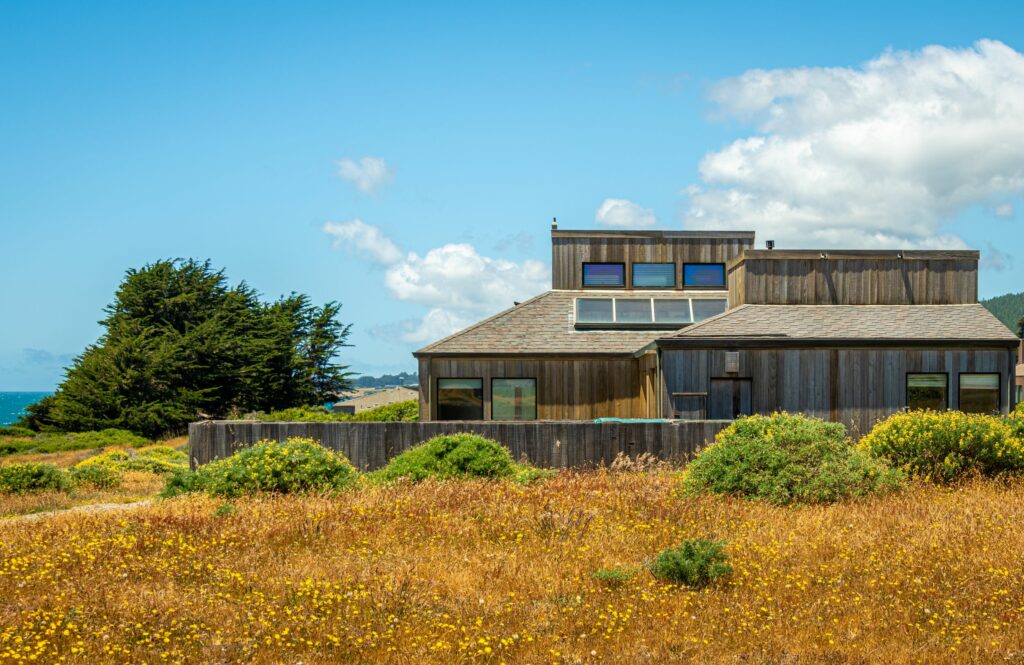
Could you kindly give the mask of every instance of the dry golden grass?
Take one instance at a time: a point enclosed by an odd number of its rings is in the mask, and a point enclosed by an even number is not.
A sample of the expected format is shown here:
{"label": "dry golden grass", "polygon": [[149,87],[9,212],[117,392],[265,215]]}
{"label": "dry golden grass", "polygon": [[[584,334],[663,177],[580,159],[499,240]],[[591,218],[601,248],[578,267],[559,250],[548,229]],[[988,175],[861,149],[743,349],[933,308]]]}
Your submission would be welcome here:
{"label": "dry golden grass", "polygon": [[[883,663],[1020,662],[1024,655],[1024,485],[977,481],[955,490],[919,485],[899,495],[860,503],[825,507],[783,508],[718,498],[680,500],[673,495],[672,473],[566,473],[536,486],[478,482],[451,482],[364,489],[333,498],[269,497],[239,500],[233,514],[217,516],[219,501],[191,496],[116,514],[69,513],[36,521],[9,520],[0,532],[0,659],[75,662],[305,663],[364,662]],[[639,565],[658,551],[693,536],[727,540],[734,573],[728,581],[699,592],[665,585],[643,572],[619,588],[607,588],[590,576],[603,567]]]}
{"label": "dry golden grass", "polygon": [[0,493],[0,518],[69,508],[99,503],[128,503],[152,497],[164,487],[167,478],[153,473],[135,471],[122,473],[122,481],[119,487],[107,489],[92,489],[80,486],[70,492],[50,491],[19,494]]}

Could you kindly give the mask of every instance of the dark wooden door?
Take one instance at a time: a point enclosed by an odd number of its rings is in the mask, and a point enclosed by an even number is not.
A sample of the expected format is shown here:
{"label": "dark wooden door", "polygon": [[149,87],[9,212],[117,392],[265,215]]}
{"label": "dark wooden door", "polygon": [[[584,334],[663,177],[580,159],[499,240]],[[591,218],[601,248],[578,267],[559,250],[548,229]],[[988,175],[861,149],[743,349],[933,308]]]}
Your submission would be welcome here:
{"label": "dark wooden door", "polygon": [[750,378],[712,378],[711,383],[708,417],[713,420],[730,420],[742,415],[751,415],[752,411],[751,404],[752,382]]}

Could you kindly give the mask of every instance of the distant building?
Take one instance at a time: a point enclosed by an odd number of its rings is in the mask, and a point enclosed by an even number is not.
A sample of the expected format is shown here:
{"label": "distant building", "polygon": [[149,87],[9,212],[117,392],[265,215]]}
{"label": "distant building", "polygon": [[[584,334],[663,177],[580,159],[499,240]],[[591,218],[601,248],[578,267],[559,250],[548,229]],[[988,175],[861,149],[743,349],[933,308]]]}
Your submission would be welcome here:
{"label": "distant building", "polygon": [[419,399],[419,393],[416,387],[401,386],[370,392],[363,392],[355,396],[333,404],[332,412],[353,414],[370,409],[400,402]]}

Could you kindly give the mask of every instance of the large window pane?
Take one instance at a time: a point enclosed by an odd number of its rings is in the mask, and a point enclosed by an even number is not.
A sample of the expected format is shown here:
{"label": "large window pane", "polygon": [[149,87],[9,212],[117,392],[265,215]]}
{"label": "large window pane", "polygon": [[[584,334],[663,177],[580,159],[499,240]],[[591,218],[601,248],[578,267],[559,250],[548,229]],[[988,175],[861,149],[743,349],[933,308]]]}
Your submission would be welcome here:
{"label": "large window pane", "polygon": [[678,323],[683,324],[691,322],[690,305],[689,299],[654,299],[655,321],[659,323]]}
{"label": "large window pane", "polygon": [[590,287],[623,287],[625,284],[625,265],[622,263],[583,263],[583,286]]}
{"label": "large window pane", "polygon": [[666,288],[673,288],[675,285],[675,263],[634,263],[632,267],[632,278],[634,287],[645,288],[655,288],[659,287]]}
{"label": "large window pane", "polygon": [[1000,374],[994,373],[966,374],[962,372],[959,376],[959,407],[961,411],[972,413],[981,413],[985,414],[996,413],[1000,411]]}
{"label": "large window pane", "polygon": [[437,420],[483,420],[483,398],[482,379],[478,378],[439,378],[437,384]]}
{"label": "large window pane", "polygon": [[948,408],[948,377],[945,373],[923,374],[907,374],[907,405],[909,409],[921,409],[944,410]]}
{"label": "large window pane", "polygon": [[619,323],[652,323],[651,299],[616,299],[616,321]]}
{"label": "large window pane", "polygon": [[683,285],[689,287],[724,287],[726,283],[725,274],[725,268],[724,264],[684,264],[683,269]]}
{"label": "large window pane", "polygon": [[519,378],[513,379],[503,379],[492,379],[492,420],[535,420],[537,416],[536,380]]}
{"label": "large window pane", "polygon": [[727,303],[726,299],[693,299],[692,301],[694,322],[698,322],[711,317],[722,313],[726,311]]}
{"label": "large window pane", "polygon": [[602,299],[580,298],[576,300],[576,319],[577,323],[609,323],[613,322],[613,301],[609,298]]}

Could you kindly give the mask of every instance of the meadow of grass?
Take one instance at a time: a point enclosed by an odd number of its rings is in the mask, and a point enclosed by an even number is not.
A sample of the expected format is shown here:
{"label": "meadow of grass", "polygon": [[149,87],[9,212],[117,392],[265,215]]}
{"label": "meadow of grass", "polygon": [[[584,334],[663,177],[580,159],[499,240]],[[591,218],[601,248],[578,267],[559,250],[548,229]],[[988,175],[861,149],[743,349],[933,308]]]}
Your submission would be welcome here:
{"label": "meadow of grass", "polygon": [[[1018,662],[1024,653],[1024,482],[978,479],[947,487],[915,481],[906,489],[879,497],[828,505],[782,506],[714,495],[679,497],[679,474],[659,467],[651,473],[609,471],[565,472],[536,484],[489,480],[403,481],[324,496],[255,495],[230,502],[195,493],[122,513],[68,513],[41,520],[4,521],[0,541],[0,661],[72,662],[317,663],[349,662],[910,663]],[[722,542],[733,572],[703,589],[683,588],[657,580],[644,567],[657,553],[692,537]],[[608,584],[598,570],[635,570]]]}

